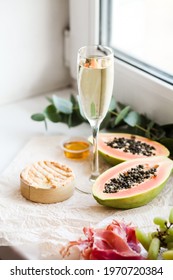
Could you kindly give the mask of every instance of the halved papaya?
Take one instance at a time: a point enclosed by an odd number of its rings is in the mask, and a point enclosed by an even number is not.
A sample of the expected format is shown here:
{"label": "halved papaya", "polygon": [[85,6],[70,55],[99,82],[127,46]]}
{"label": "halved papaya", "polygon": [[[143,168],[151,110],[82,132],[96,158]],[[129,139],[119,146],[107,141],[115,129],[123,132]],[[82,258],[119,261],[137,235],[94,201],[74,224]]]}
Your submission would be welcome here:
{"label": "halved papaya", "polygon": [[143,158],[130,160],[117,165],[109,169],[100,175],[97,179],[93,185],[92,190],[93,197],[95,198],[98,203],[106,206],[123,209],[135,208],[146,204],[156,197],[161,191],[165,185],[172,171],[173,167],[173,161],[167,157],[161,156],[157,156],[153,157]]}
{"label": "halved papaya", "polygon": [[99,152],[104,159],[109,163],[113,165],[115,165],[124,161],[133,159],[138,158],[144,158],[154,156],[164,156],[168,157],[170,154],[169,150],[163,145],[160,143],[147,138],[142,136],[120,133],[99,133],[98,138],[98,148]]}

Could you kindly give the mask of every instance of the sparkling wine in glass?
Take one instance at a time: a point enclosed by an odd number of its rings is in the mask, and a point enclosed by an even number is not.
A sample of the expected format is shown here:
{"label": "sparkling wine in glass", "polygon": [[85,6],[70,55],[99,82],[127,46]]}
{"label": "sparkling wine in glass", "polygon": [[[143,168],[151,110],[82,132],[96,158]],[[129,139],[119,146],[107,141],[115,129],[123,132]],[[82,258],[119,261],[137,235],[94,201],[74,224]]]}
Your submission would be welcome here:
{"label": "sparkling wine in glass", "polygon": [[[92,130],[93,142],[93,155],[92,170],[90,178],[90,182],[94,182],[99,175],[99,164],[97,143],[97,139],[100,125],[107,113],[110,103],[112,95],[114,75],[114,60],[113,53],[111,49],[105,46],[98,45],[96,46],[85,46],[79,49],[78,53],[77,64],[77,76],[79,96],[80,101],[84,114],[86,118],[89,122],[91,126]],[[88,187],[88,191],[84,191],[90,193],[92,189]]]}

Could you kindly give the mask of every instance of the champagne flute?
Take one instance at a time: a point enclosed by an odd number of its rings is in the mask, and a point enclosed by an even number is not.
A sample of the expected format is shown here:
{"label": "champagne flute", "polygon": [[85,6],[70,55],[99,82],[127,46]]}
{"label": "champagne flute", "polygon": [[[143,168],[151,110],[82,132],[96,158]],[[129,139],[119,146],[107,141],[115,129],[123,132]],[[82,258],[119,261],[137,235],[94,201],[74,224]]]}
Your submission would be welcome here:
{"label": "champagne flute", "polygon": [[[77,64],[77,80],[78,84],[79,98],[82,108],[84,114],[86,118],[89,122],[92,129],[93,143],[93,155],[92,170],[90,178],[90,182],[93,183],[100,174],[99,169],[98,149],[97,145],[98,139],[98,134],[100,125],[107,113],[110,103],[112,95],[114,75],[114,60],[113,51],[109,48],[105,46],[98,45],[94,46],[85,46],[79,49],[78,53]],[[86,193],[91,193],[91,187],[88,186],[88,190],[85,190]]]}

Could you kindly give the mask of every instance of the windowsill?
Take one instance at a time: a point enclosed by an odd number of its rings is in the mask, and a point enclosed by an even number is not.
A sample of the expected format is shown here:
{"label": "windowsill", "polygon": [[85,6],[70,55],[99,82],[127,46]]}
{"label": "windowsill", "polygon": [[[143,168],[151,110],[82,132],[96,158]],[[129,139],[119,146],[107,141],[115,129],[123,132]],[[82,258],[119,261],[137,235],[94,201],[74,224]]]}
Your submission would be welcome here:
{"label": "windowsill", "polygon": [[35,113],[42,112],[47,105],[48,105],[48,101],[46,100],[46,96],[51,96],[52,94],[56,94],[62,97],[68,97],[73,91],[69,88],[58,90],[58,91],[35,97],[29,98],[13,103],[6,105],[0,106],[0,121],[1,139],[0,152],[1,156],[0,167],[0,174],[5,169],[6,169],[13,159],[24,146],[32,137],[46,134],[55,135],[62,132],[69,135],[89,135],[89,126],[82,124],[82,130],[81,125],[70,129],[64,124],[60,123],[54,123],[48,122],[48,131],[46,131],[43,122],[35,122],[31,120],[30,116]]}

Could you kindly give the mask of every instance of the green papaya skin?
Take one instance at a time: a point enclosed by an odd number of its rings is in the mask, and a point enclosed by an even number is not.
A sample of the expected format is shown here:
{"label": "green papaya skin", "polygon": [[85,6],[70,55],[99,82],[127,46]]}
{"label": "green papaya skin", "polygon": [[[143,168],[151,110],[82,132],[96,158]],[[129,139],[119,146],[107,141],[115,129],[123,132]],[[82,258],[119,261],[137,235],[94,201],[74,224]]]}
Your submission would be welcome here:
{"label": "green papaya skin", "polygon": [[[152,154],[149,156],[164,156],[169,157],[170,153],[168,149],[162,144],[156,141],[154,141],[148,138],[137,135],[133,135],[125,133],[99,133],[98,138],[98,149],[99,153],[104,160],[113,166],[125,161],[137,158],[141,158],[148,157],[144,154],[133,153],[134,151],[133,149],[132,153],[127,147],[127,151],[125,153],[123,146],[122,148],[110,147],[108,143],[114,139],[123,139],[132,141],[134,144],[134,146],[132,145],[134,147],[137,145],[139,149],[139,144],[135,144],[135,143],[141,143],[141,145],[145,145],[145,148],[149,146],[153,148],[153,155]],[[92,144],[92,137],[89,137],[89,140]]]}
{"label": "green papaya skin", "polygon": [[100,204],[104,206],[106,206],[118,209],[130,209],[139,207],[145,205],[155,198],[162,190],[165,185],[167,181],[167,180],[159,186],[153,190],[153,189],[145,194],[145,193],[137,195],[136,195],[133,197],[126,198],[112,199],[103,200],[94,195],[93,195],[96,201]]}
{"label": "green papaya skin", "polygon": [[124,160],[113,157],[111,157],[111,156],[106,154],[99,150],[99,153],[104,160],[108,163],[114,166],[115,165],[119,164],[120,163],[124,162]]}
{"label": "green papaya skin", "polygon": [[[93,186],[92,190],[92,194],[95,200],[100,204],[104,206],[109,207],[120,209],[129,209],[139,207],[145,205],[151,201],[160,194],[166,184],[172,172],[173,166],[173,161],[166,157],[156,157],[131,160],[124,162],[113,167],[109,169],[100,175],[97,179]],[[106,183],[111,181],[109,179],[116,178],[120,174],[121,174],[129,168],[133,168],[141,164],[146,164],[146,166],[151,166],[159,165],[158,170],[156,176],[151,176],[151,179],[148,179],[143,182],[124,190],[121,189],[115,192],[111,192],[105,193],[104,188]],[[142,188],[140,187],[143,183]]]}

